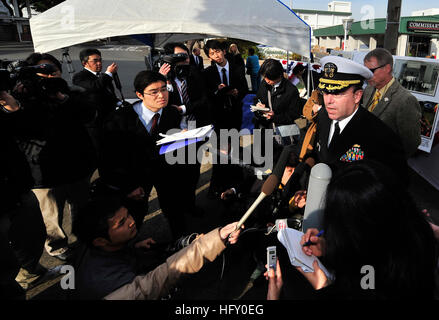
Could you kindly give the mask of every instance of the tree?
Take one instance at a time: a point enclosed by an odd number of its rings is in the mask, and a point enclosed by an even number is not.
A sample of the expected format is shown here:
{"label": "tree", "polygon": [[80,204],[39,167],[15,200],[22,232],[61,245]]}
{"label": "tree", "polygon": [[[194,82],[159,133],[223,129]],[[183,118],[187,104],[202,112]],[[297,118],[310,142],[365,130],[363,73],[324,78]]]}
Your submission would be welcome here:
{"label": "tree", "polygon": [[[32,9],[38,12],[43,12],[49,9],[54,6],[59,4],[66,0],[28,0],[29,4]],[[18,15],[23,18],[23,9],[25,9],[27,5],[27,1],[25,0],[17,0],[18,8],[19,10]],[[12,0],[8,1],[10,2],[9,4],[7,0],[0,0],[7,9],[11,15],[11,16],[14,15],[14,10],[12,2]]]}

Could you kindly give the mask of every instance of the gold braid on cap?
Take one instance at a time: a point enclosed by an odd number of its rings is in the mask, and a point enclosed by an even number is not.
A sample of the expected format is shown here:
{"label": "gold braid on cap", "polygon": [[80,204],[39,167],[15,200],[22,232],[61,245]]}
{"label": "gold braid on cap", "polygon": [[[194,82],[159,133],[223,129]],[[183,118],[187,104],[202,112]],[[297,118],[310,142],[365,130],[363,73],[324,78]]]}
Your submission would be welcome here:
{"label": "gold braid on cap", "polygon": [[[337,90],[341,90],[350,86],[350,85],[357,84],[361,83],[361,80],[333,80],[321,78],[320,81],[319,88],[321,89],[325,89],[329,91]],[[329,85],[324,85],[327,84]]]}

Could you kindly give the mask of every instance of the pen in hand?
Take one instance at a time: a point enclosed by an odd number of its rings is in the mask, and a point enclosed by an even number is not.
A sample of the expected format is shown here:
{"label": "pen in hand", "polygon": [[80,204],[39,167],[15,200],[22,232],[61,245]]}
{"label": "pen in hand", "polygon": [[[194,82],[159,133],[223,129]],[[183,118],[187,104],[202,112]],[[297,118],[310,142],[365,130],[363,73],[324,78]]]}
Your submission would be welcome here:
{"label": "pen in hand", "polygon": [[[313,245],[316,243],[312,242],[310,241],[312,240],[308,240],[307,242],[303,244],[303,247]],[[320,237],[322,234],[323,236],[324,230],[321,230],[316,236],[316,237]]]}

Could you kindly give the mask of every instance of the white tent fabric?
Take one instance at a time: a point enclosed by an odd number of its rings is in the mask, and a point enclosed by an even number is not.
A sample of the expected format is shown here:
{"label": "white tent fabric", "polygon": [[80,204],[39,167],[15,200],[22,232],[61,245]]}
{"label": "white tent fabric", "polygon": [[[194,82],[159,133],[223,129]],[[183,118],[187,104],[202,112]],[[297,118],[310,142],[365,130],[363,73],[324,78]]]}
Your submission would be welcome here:
{"label": "white tent fabric", "polygon": [[40,52],[47,52],[101,38],[138,34],[201,34],[207,37],[226,37],[246,40],[295,52],[309,58],[310,52],[310,27],[283,3],[279,0],[223,0],[219,1],[207,0],[97,0],[90,1],[82,0],[66,0],[66,1],[30,19],[30,25],[35,51]]}

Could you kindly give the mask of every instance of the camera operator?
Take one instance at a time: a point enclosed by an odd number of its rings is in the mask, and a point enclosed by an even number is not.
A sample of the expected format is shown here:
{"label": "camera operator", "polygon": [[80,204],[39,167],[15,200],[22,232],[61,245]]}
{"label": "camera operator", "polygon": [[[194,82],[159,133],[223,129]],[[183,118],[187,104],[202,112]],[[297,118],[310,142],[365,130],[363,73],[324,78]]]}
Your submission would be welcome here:
{"label": "camera operator", "polygon": [[[169,101],[168,105],[177,108],[183,117],[183,120],[181,125],[182,129],[189,128],[201,127],[209,124],[208,106],[208,102],[202,76],[198,69],[192,65],[190,65],[189,50],[183,43],[174,42],[164,45],[165,55],[163,59],[165,63],[161,66],[159,72],[167,77],[167,85],[169,93]],[[200,168],[201,164],[197,162],[196,164],[189,164],[183,165],[179,171],[182,176],[180,178],[184,185],[182,197],[186,200],[183,202],[189,204],[187,211],[197,215],[203,215],[201,208],[195,208],[195,193],[200,174]]]}
{"label": "camera operator", "polygon": [[168,91],[170,92],[169,99],[169,105],[173,105],[179,110],[182,115],[186,116],[187,121],[196,121],[196,126],[201,127],[209,124],[208,114],[207,99],[204,83],[200,72],[194,66],[190,65],[189,50],[183,43],[172,42],[168,43],[164,46],[165,54],[164,62],[159,71],[162,74],[167,77]]}
{"label": "camera operator", "polygon": [[17,101],[0,86],[0,149],[3,155],[0,170],[0,251],[2,255],[2,262],[0,266],[0,297],[8,299],[25,299],[25,293],[22,289],[27,289],[30,283],[36,283],[48,271],[38,263],[43,252],[46,235],[45,227],[36,197],[31,191],[33,180],[29,166],[24,155],[19,149],[12,135],[12,128],[10,119],[19,108]]}
{"label": "camera operator", "polygon": [[49,54],[34,53],[26,59],[27,67],[23,67],[18,71],[17,84],[12,92],[20,106],[11,122],[19,146],[26,156],[31,169],[34,182],[32,190],[38,200],[46,228],[47,236],[45,243],[45,248],[50,255],[64,261],[68,259],[72,252],[68,247],[68,240],[62,226],[64,207],[67,201],[73,221],[78,208],[88,200],[90,175],[96,166],[95,151],[84,125],[95,117],[95,110],[84,98],[81,94],[70,90],[67,84],[61,77],[61,66],[58,60]]}

